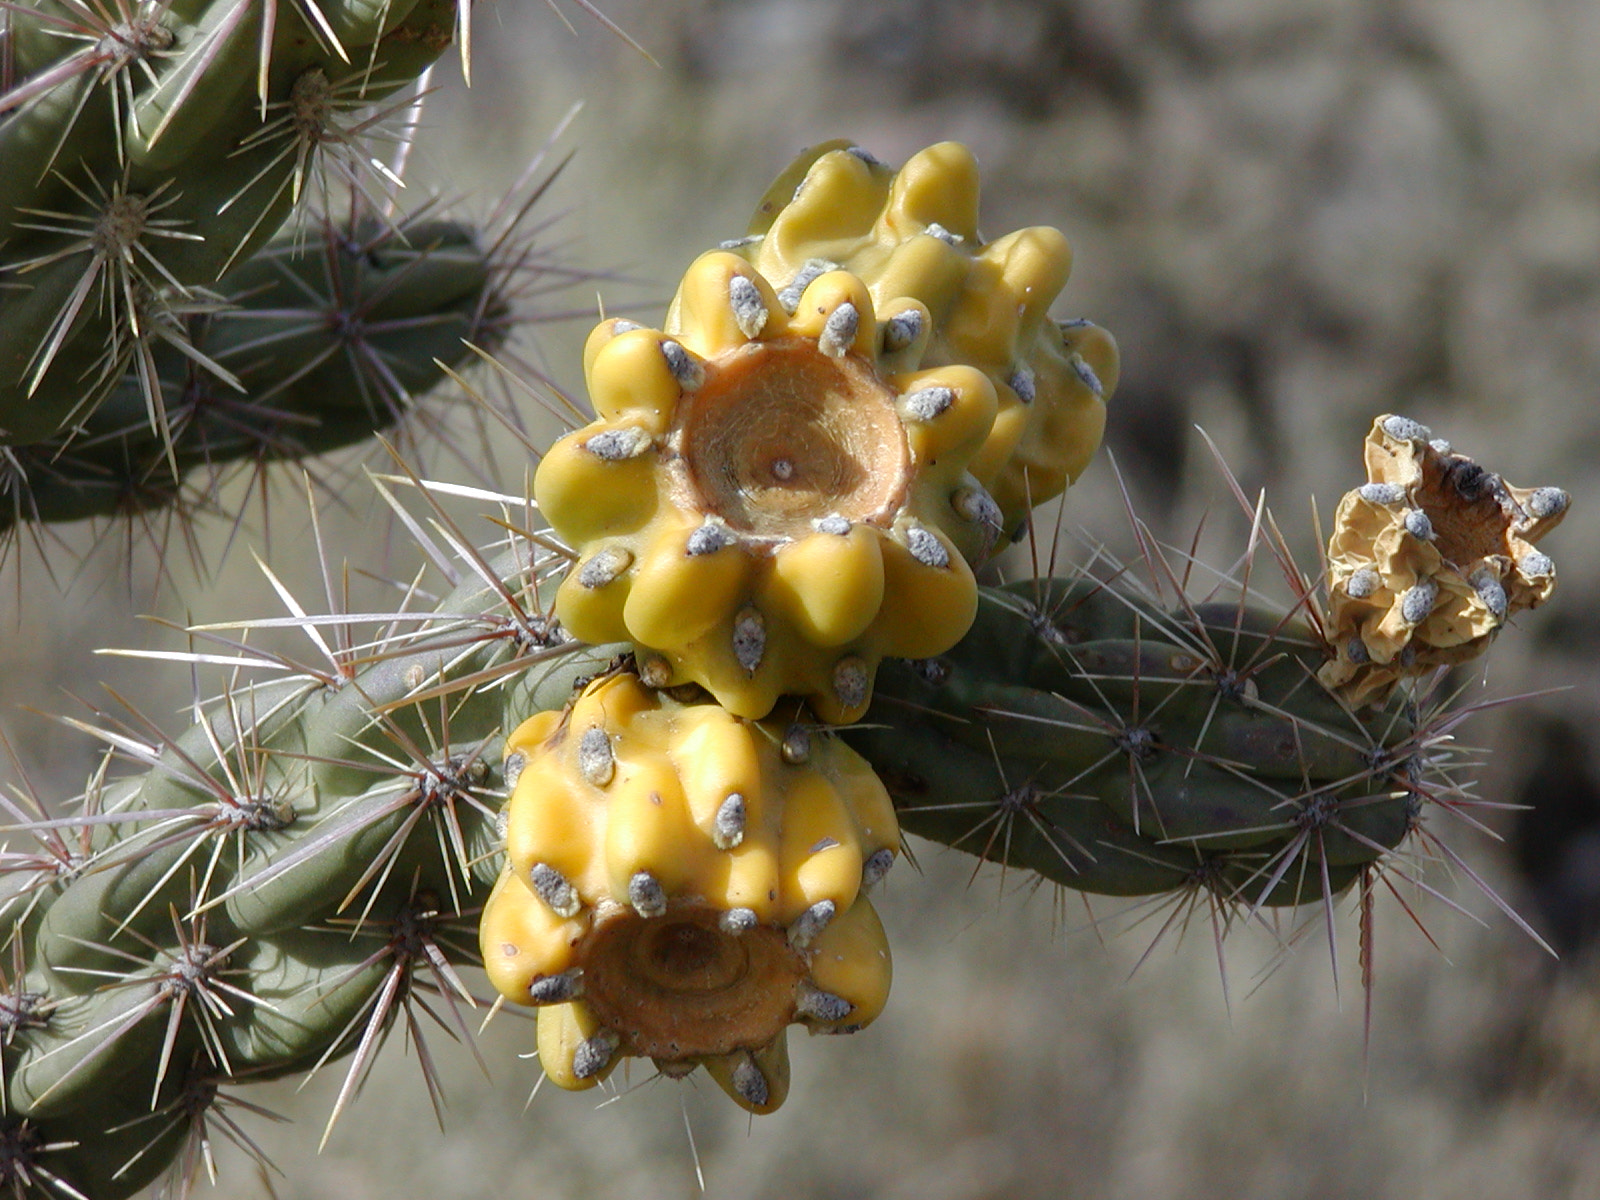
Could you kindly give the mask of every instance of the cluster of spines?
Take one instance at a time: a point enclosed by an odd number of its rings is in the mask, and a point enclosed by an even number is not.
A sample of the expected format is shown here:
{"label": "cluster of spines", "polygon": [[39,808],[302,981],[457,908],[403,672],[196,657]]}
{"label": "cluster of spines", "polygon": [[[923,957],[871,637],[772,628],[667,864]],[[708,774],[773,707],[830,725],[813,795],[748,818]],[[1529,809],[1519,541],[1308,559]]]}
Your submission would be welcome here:
{"label": "cluster of spines", "polygon": [[[476,914],[498,870],[501,738],[522,713],[560,707],[579,679],[607,669],[607,656],[567,639],[536,599],[552,567],[513,549],[491,564],[475,554],[442,565],[457,585],[434,612],[398,612],[372,642],[314,634],[327,660],[251,684],[233,677],[220,701],[195,701],[191,731],[173,739],[132,709],[73,722],[107,742],[109,755],[72,817],[46,818],[34,796],[19,790],[4,802],[37,850],[6,852],[4,908],[15,965],[0,988],[6,1132],[21,1148],[13,1166],[54,1182],[41,1195],[129,1196],[178,1156],[180,1171],[198,1165],[186,1151],[208,1123],[226,1125],[234,1085],[319,1069],[339,1057],[352,1058],[333,1115],[350,1101],[389,1028],[401,1020],[414,1038],[426,1013],[447,1023],[451,1037],[471,1037],[464,1010],[479,1003],[460,973],[476,963]],[[206,634],[272,676],[289,663],[218,631]],[[132,763],[137,773],[115,781],[113,759]]]}
{"label": "cluster of spines", "polygon": [[[70,432],[155,344],[183,340],[181,315],[224,273],[271,237],[303,193],[307,172],[346,172],[358,187],[369,155],[356,148],[367,124],[346,119],[351,109],[370,105],[414,80],[450,42],[456,20],[455,0],[391,0],[382,4],[292,5],[227,0],[184,6],[128,0],[90,0],[84,3],[7,5],[10,86],[0,97],[0,153],[8,163],[0,219],[7,287],[0,294],[0,438],[19,446]],[[158,424],[160,396],[153,389],[146,398]]]}

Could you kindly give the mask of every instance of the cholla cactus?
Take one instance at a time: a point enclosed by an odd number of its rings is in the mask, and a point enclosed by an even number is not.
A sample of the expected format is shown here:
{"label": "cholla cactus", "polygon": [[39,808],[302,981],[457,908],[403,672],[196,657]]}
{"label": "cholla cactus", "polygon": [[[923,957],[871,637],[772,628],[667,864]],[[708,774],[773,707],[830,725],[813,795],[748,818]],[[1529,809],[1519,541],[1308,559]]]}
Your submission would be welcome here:
{"label": "cholla cactus", "polygon": [[1140,590],[1088,577],[1032,581],[986,592],[973,632],[951,653],[884,671],[873,713],[847,736],[884,775],[907,829],[986,858],[1032,870],[1071,889],[1112,895],[1197,894],[1254,907],[1319,902],[1345,890],[1418,828],[1426,802],[1449,791],[1434,755],[1436,736],[1403,705],[1356,711],[1307,680],[1326,658],[1325,641],[1307,621],[1238,600],[1164,607]]}
{"label": "cholla cactus", "polygon": [[[425,522],[384,492],[448,586],[407,583],[399,612],[314,619],[268,574],[322,657],[299,664],[214,628],[192,631],[223,643],[187,656],[196,671],[221,664],[228,680],[176,738],[135,712],[101,712],[81,722],[133,770],[97,772],[71,818],[32,814],[33,796],[7,800],[36,850],[7,852],[13,967],[0,986],[1,1180],[62,1195],[126,1196],[184,1147],[235,1084],[350,1061],[333,1116],[345,1108],[391,1026],[420,1037],[428,1015],[465,1039],[478,965],[505,1001],[538,1010],[534,1040],[544,1071],[562,1087],[589,1087],[630,1057],[677,1078],[702,1065],[744,1109],[769,1113],[787,1093],[787,1025],[847,1033],[878,1016],[890,986],[888,939],[865,893],[902,852],[900,827],[1075,889],[1207,904],[1221,931],[1243,913],[1370,893],[1381,872],[1411,869],[1394,851],[1429,836],[1428,808],[1456,804],[1443,723],[1411,681],[1341,690],[1323,679],[1347,644],[1347,612],[1267,537],[1297,596],[1292,610],[1265,609],[1250,592],[1190,599],[1148,546],[1152,586],[1080,576],[979,588],[973,570],[1093,453],[1116,360],[1111,341],[1090,326],[1047,319],[1067,263],[1060,235],[1036,230],[982,243],[970,154],[942,145],[893,173],[851,148],[808,154],[776,184],[748,240],[695,261],[660,331],[608,319],[589,340],[585,366],[598,417],[550,450],[529,499],[503,496],[503,543],[478,551],[438,504]],[[1494,568],[1502,589],[1552,574],[1525,542],[1554,522],[1561,494],[1487,489],[1511,524],[1492,545],[1441,514],[1434,575]],[[1486,480],[1390,417],[1377,444],[1401,464],[1395,500],[1426,510],[1444,480]],[[333,358],[311,352],[280,385],[332,384]],[[1350,501],[1331,557],[1357,555],[1362,509]],[[1419,525],[1400,519],[1414,575]],[[421,251],[402,272],[437,266]]]}
{"label": "cholla cactus", "polygon": [[[529,215],[547,180],[530,171],[486,221],[395,213],[396,170],[413,130],[417,96],[402,94],[464,30],[471,4],[454,0],[387,0],[353,3],[228,0],[191,4],[123,0],[5,0],[0,14],[0,420],[0,552],[23,536],[44,547],[48,523],[115,517],[164,547],[173,524],[194,555],[188,525],[236,471],[319,455],[388,433],[412,450],[407,425],[429,425],[429,443],[452,443],[429,413],[394,431],[432,386],[480,352],[499,350],[511,328],[536,316],[515,306],[549,263],[531,244]],[[305,219],[299,228],[267,244],[297,205]]]}
{"label": "cholla cactus", "polygon": [[[1379,417],[1367,445],[1369,471],[1381,477],[1395,458],[1404,487],[1380,478],[1346,494],[1330,544],[1328,579],[1310,578],[1295,565],[1270,513],[1254,509],[1229,479],[1257,530],[1243,562],[1269,549],[1298,599],[1291,608],[1267,606],[1244,584],[1225,579],[1196,599],[1175,582],[1189,577],[1193,562],[1171,562],[1142,540],[1150,577],[1141,584],[1132,569],[1026,581],[983,593],[972,632],[948,654],[885,668],[868,718],[845,735],[884,776],[906,830],[1087,893],[1153,897],[1184,909],[1207,907],[1219,938],[1239,917],[1264,909],[1317,903],[1331,927],[1337,897],[1358,890],[1364,954],[1369,954],[1374,883],[1386,873],[1416,880],[1416,846],[1462,870],[1535,941],[1545,944],[1426,824],[1430,810],[1462,811],[1474,803],[1452,741],[1462,715],[1440,699],[1443,668],[1483,653],[1509,606],[1489,612],[1471,638],[1450,638],[1462,622],[1412,620],[1418,650],[1354,675],[1348,669],[1356,629],[1377,640],[1382,628],[1346,596],[1353,561],[1368,565],[1397,541],[1409,549],[1417,538],[1416,511],[1444,512],[1433,573],[1496,571],[1518,588],[1520,608],[1546,597],[1555,572],[1549,558],[1529,547],[1568,507],[1560,489],[1514,490],[1404,417]],[[1475,506],[1476,524],[1461,518],[1464,489]],[[1365,520],[1376,503],[1384,505],[1385,522]]]}
{"label": "cholla cactus", "polygon": [[[221,483],[240,467],[260,471],[274,463],[328,453],[389,430],[419,410],[415,401],[444,379],[448,370],[500,345],[515,322],[509,299],[530,272],[523,243],[513,232],[456,220],[381,221],[359,200],[348,217],[322,217],[314,240],[301,234],[281,239],[223,276],[177,327],[182,337],[156,345],[103,401],[79,417],[70,432],[0,451],[0,537],[47,523],[116,517],[151,525],[206,509]],[[150,394],[160,395],[164,424],[152,428],[147,407]]]}
{"label": "cholla cactus", "polygon": [[[0,445],[23,445],[66,433],[94,409],[133,363],[160,342],[183,344],[182,317],[219,276],[271,237],[299,198],[308,171],[326,168],[358,180],[367,157],[357,148],[366,124],[349,116],[409,83],[450,44],[457,17],[455,0],[400,0],[324,7],[234,0],[185,5],[137,0],[7,3],[6,78],[0,80],[0,157],[8,164],[0,204],[0,269],[8,284],[0,298]],[[161,396],[153,387],[146,394],[152,424],[162,425]]]}

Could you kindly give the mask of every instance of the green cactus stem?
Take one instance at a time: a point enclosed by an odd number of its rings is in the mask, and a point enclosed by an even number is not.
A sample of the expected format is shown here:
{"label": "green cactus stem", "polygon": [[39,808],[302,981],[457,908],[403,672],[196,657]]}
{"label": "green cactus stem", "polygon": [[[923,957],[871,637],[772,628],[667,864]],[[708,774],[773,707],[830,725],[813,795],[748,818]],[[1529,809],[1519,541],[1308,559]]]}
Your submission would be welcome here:
{"label": "green cactus stem", "polygon": [[984,593],[972,634],[938,659],[894,664],[866,721],[845,735],[882,773],[908,830],[1081,891],[1125,896],[1166,892],[1197,879],[1247,906],[1320,900],[1324,881],[1339,891],[1401,843],[1414,827],[1429,789],[1428,732],[1405,702],[1359,713],[1339,701],[1313,679],[1328,652],[1310,623],[1257,608],[1213,603],[1163,611],[1117,585],[1089,579],[1031,581]]}
{"label": "green cactus stem", "polygon": [[[456,20],[455,0],[417,0],[279,5],[276,0],[161,3],[90,0],[82,4],[6,1],[15,81],[0,97],[0,156],[8,163],[0,199],[0,424],[0,445],[24,445],[61,435],[93,412],[162,323],[273,236],[324,161],[359,187],[370,153],[358,149],[375,119],[351,117],[409,84],[452,41]],[[160,423],[161,396],[147,395],[153,421]]]}
{"label": "green cactus stem", "polygon": [[[71,433],[0,451],[0,539],[22,527],[95,518],[127,518],[149,525],[205,512],[220,483],[238,469],[262,471],[274,463],[325,454],[388,433],[408,447],[406,428],[418,419],[431,423],[426,443],[452,448],[446,423],[420,408],[417,400],[452,373],[500,347],[517,326],[541,318],[513,301],[532,287],[561,287],[586,273],[558,270],[524,232],[550,174],[518,190],[502,213],[481,225],[443,217],[382,221],[358,198],[343,218],[323,217],[315,237],[286,236],[229,272],[176,322],[175,335],[152,346],[98,407],[87,413]],[[161,395],[161,423],[149,420],[148,395]],[[464,461],[478,457],[462,447]]]}
{"label": "green cactus stem", "polygon": [[[272,1078],[351,1058],[334,1115],[350,1101],[386,1031],[403,1014],[442,1013],[453,1036],[471,1036],[463,1011],[478,1002],[458,972],[476,961],[476,909],[498,875],[503,736],[528,713],[561,707],[581,679],[609,669],[614,654],[572,642],[544,617],[539,594],[552,563],[513,548],[491,563],[472,554],[449,567],[457,585],[432,612],[394,613],[376,644],[281,679],[283,660],[261,655],[262,680],[235,683],[223,700],[194,708],[194,727],[171,739],[135,711],[100,711],[73,723],[93,732],[136,771],[116,781],[98,775],[83,795],[78,816],[24,820],[40,851],[5,855],[5,906],[16,963],[0,995],[7,1108],[12,1130],[42,1130],[37,1165],[58,1175],[62,1195],[128,1196],[174,1156],[216,1099],[218,1081]],[[99,1146],[94,1170],[63,1150],[44,1151],[65,1128]],[[109,1095],[142,1099],[130,1112],[107,1103]]]}

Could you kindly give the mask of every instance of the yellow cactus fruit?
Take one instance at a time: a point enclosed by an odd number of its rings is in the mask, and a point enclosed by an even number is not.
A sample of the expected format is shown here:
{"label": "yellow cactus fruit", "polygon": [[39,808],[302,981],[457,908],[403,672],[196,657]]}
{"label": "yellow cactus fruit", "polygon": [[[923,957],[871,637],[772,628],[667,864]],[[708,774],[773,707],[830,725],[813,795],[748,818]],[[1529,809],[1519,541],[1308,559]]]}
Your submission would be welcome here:
{"label": "yellow cactus fruit", "polygon": [[537,1046],[544,1072],[563,1088],[593,1087],[626,1056],[649,1057],[663,1074],[678,1078],[701,1065],[745,1109],[767,1113],[780,1105],[788,1087],[787,1026],[798,1021],[815,1032],[850,1033],[874,1019],[886,1002],[892,968],[884,930],[865,894],[899,854],[899,826],[886,791],[862,758],[818,727],[741,719],[712,703],[683,703],[621,672],[591,683],[567,711],[541,713],[522,724],[507,742],[508,771],[517,777],[507,809],[507,864],[479,922],[483,959],[493,986],[513,1003],[538,1007]]}
{"label": "yellow cactus fruit", "polygon": [[1399,680],[1478,656],[1511,615],[1547,600],[1555,584],[1555,565],[1533,545],[1562,519],[1570,503],[1567,493],[1555,487],[1517,489],[1433,437],[1427,427],[1403,417],[1386,414],[1375,421],[1363,449],[1369,481],[1341,499],[1329,544],[1329,609],[1325,633],[1336,654],[1321,670],[1320,678],[1356,705],[1383,700]]}
{"label": "yellow cactus fruit", "polygon": [[824,271],[843,268],[862,279],[880,310],[891,300],[914,298],[926,308],[932,321],[922,365],[965,364],[981,370],[996,388],[999,417],[970,469],[999,504],[1006,534],[1018,533],[1029,509],[1059,494],[1077,478],[1097,450],[1103,433],[1107,401],[1118,380],[1117,346],[1107,332],[1085,320],[1054,321],[1048,311],[1067,280],[1072,256],[1063,234],[1050,227],[1027,228],[985,243],[977,229],[979,181],[976,162],[967,147],[947,142],[920,151],[895,172],[850,143],[837,141],[810,148],[785,170],[761,200],[746,237],[727,244],[776,284],[790,312],[808,281]]}
{"label": "yellow cactus fruit", "polygon": [[946,650],[964,634],[976,609],[976,587],[970,564],[987,557],[1001,529],[1001,512],[969,467],[991,433],[998,403],[990,379],[970,365],[921,366],[931,329],[926,306],[902,297],[876,303],[860,278],[835,270],[810,279],[790,304],[747,261],[715,250],[689,267],[662,332],[611,319],[593,331],[586,352],[586,376],[598,419],[556,442],[538,467],[534,492],[544,517],[578,556],[555,601],[565,627],[587,642],[632,641],[651,685],[698,683],[738,717],[764,718],[785,693],[805,697],[824,721],[845,724],[865,713],[877,664],[883,656],[925,657]]}

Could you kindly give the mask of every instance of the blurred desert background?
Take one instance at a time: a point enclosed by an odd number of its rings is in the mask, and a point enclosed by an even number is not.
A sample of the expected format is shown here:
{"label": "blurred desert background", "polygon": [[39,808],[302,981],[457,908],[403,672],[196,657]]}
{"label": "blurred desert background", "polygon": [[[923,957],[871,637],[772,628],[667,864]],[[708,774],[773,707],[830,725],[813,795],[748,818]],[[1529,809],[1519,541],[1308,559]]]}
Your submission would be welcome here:
{"label": "blurred desert background", "polygon": [[[602,277],[535,301],[575,319],[534,324],[516,350],[580,396],[579,349],[599,304],[655,318],[697,252],[740,233],[770,178],[805,144],[847,136],[890,163],[945,138],[967,142],[982,163],[984,233],[1052,223],[1072,239],[1076,266],[1055,315],[1091,317],[1117,335],[1124,363],[1106,441],[1140,513],[1161,536],[1182,541],[1209,510],[1207,546],[1219,565],[1236,555],[1239,521],[1195,426],[1212,436],[1250,494],[1262,487],[1304,562],[1313,563],[1312,500],[1324,516],[1361,476],[1359,442],[1375,414],[1403,412],[1520,486],[1557,484],[1573,492],[1575,513],[1545,544],[1562,577],[1550,606],[1519,618],[1487,663],[1461,677],[1467,702],[1561,688],[1478,716],[1461,739],[1486,750],[1477,791],[1485,800],[1536,810],[1484,809],[1500,845],[1463,826],[1438,829],[1563,955],[1554,962],[1463,878],[1430,877],[1470,914],[1418,898],[1434,949],[1394,902],[1380,905],[1368,1051],[1353,901],[1342,902],[1336,971],[1315,923],[1284,962],[1265,933],[1239,929],[1227,943],[1228,1002],[1205,919],[1140,961],[1165,914],[1051,892],[926,844],[888,880],[880,905],[897,957],[894,993],[883,1019],[854,1038],[792,1039],[793,1088],[782,1112],[751,1121],[703,1078],[674,1084],[636,1066],[603,1092],[537,1091],[530,1023],[501,1016],[480,1039],[491,1077],[436,1032],[449,1106],[441,1135],[402,1036],[393,1037],[360,1100],[316,1151],[342,1072],[239,1092],[293,1122],[246,1121],[282,1173],[264,1181],[246,1157],[220,1144],[221,1195],[244,1198],[695,1197],[739,1198],[1165,1197],[1174,1200],[1491,1199],[1600,1197],[1600,972],[1589,939],[1600,927],[1600,790],[1590,749],[1600,728],[1600,555],[1586,539],[1600,477],[1600,5],[1566,0],[599,0],[654,64],[568,1],[479,0],[470,90],[453,58],[438,68],[408,169],[410,205],[437,193],[482,212],[580,101],[552,154],[576,153],[542,204],[555,257]],[[285,472],[242,527],[201,519],[197,570],[177,540],[160,575],[146,543],[120,550],[118,528],[66,529],[44,559],[27,550],[6,566],[0,720],[40,794],[72,796],[96,762],[90,739],[37,713],[80,712],[104,681],[177,729],[191,684],[184,668],[94,655],[95,647],[179,644],[138,614],[207,622],[281,611],[250,557],[257,552],[312,606],[323,604],[301,486]],[[323,538],[355,568],[409,575],[415,559],[347,463],[323,473],[349,482],[321,512]],[[1132,545],[1109,455],[1067,497],[1061,553]],[[503,444],[491,469],[514,491],[530,466]]]}

